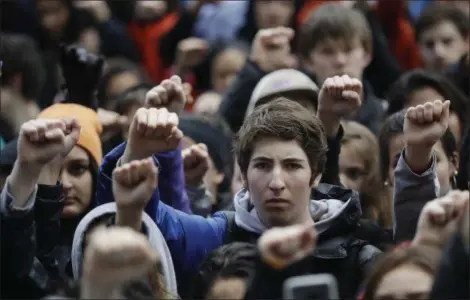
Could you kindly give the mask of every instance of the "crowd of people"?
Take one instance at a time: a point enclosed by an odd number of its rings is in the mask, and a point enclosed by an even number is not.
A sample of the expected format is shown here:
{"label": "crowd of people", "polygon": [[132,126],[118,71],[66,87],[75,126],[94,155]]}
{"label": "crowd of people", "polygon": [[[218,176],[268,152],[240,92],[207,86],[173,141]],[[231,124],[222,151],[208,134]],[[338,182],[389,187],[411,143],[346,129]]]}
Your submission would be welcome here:
{"label": "crowd of people", "polygon": [[469,191],[470,187],[470,15],[468,1],[406,0],[279,0],[160,0],[151,1],[20,0],[2,1],[0,131],[1,299],[327,299],[470,299]]}

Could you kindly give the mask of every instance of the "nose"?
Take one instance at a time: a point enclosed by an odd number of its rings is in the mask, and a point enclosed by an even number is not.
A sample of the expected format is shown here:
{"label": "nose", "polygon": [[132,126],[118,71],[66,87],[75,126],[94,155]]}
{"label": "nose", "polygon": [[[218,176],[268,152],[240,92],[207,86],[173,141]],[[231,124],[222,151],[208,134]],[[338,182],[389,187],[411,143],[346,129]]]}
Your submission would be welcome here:
{"label": "nose", "polygon": [[347,54],[343,51],[338,51],[335,58],[335,62],[338,68],[343,68],[347,61]]}
{"label": "nose", "polygon": [[63,171],[61,174],[61,180],[63,191],[65,192],[71,189],[72,187],[72,183],[68,174],[68,173]]}
{"label": "nose", "polygon": [[435,55],[439,58],[443,58],[445,55],[446,50],[443,44],[438,42],[438,43],[435,44],[434,49]]}
{"label": "nose", "polygon": [[277,192],[281,191],[285,188],[285,184],[284,181],[281,167],[278,166],[272,169],[271,179],[269,183],[269,187],[272,191]]}

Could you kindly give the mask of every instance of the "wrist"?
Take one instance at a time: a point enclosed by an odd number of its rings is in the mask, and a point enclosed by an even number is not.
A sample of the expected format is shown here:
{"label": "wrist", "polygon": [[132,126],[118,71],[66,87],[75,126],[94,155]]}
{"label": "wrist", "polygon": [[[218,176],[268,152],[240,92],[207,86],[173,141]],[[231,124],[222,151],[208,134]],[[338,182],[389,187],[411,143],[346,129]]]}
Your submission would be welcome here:
{"label": "wrist", "polygon": [[56,185],[60,178],[61,167],[49,167],[45,166],[41,171],[38,178],[38,184],[49,185]]}
{"label": "wrist", "polygon": [[10,178],[23,185],[24,184],[32,183],[36,184],[41,173],[43,167],[29,162],[22,161],[18,159],[14,164],[12,171],[10,175]]}
{"label": "wrist", "polygon": [[429,167],[432,161],[432,147],[425,146],[421,145],[407,145],[405,149],[405,158],[408,165],[413,172],[418,174],[426,171]]}
{"label": "wrist", "polygon": [[331,138],[335,138],[337,136],[339,129],[341,125],[341,118],[336,115],[332,113],[324,112],[319,110],[317,113],[317,116],[323,124],[327,137]]}
{"label": "wrist", "polygon": [[142,231],[141,230],[142,224],[142,219],[143,209],[138,208],[138,209],[126,207],[127,208],[119,207],[118,205],[116,216],[115,224],[118,226],[125,227],[129,227],[133,229],[138,232]]}

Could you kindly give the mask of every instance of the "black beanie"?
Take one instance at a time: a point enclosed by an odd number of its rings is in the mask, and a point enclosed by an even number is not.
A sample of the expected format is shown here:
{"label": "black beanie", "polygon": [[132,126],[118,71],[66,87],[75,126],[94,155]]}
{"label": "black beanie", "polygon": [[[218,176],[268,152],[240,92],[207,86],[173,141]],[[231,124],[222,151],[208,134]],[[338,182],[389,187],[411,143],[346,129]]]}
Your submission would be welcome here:
{"label": "black beanie", "polygon": [[232,167],[232,162],[233,158],[232,151],[232,136],[216,126],[212,124],[202,116],[181,116],[178,127],[183,131],[184,135],[189,137],[197,143],[203,143],[207,146],[209,154],[215,165],[218,171],[223,172]]}

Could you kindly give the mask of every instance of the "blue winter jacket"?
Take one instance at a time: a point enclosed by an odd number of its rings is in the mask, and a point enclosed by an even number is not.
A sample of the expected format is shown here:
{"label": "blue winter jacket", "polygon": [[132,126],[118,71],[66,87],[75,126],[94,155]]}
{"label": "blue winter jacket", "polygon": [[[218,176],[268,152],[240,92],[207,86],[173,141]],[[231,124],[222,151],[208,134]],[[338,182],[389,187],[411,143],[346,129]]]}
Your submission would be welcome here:
{"label": "blue winter jacket", "polygon": [[[161,198],[163,194],[162,190],[170,188],[184,191],[184,181],[177,183],[178,184],[168,182],[168,186],[162,186],[159,180],[159,186],[145,210],[157,224],[166,240],[172,256],[179,289],[188,287],[190,278],[198,268],[204,258],[214,249],[221,245],[223,242],[227,224],[227,220],[224,214],[216,214],[213,218],[209,219],[193,215],[189,215],[165,204]],[[106,155],[100,168],[98,180],[96,200],[98,205],[114,201],[112,189],[112,172],[125,149],[125,144],[121,144]],[[154,156],[155,163],[159,166],[161,176],[163,164],[159,156]],[[180,170],[171,169],[171,172],[177,172]],[[177,150],[175,153],[180,154]],[[179,168],[183,171],[182,167]]]}

